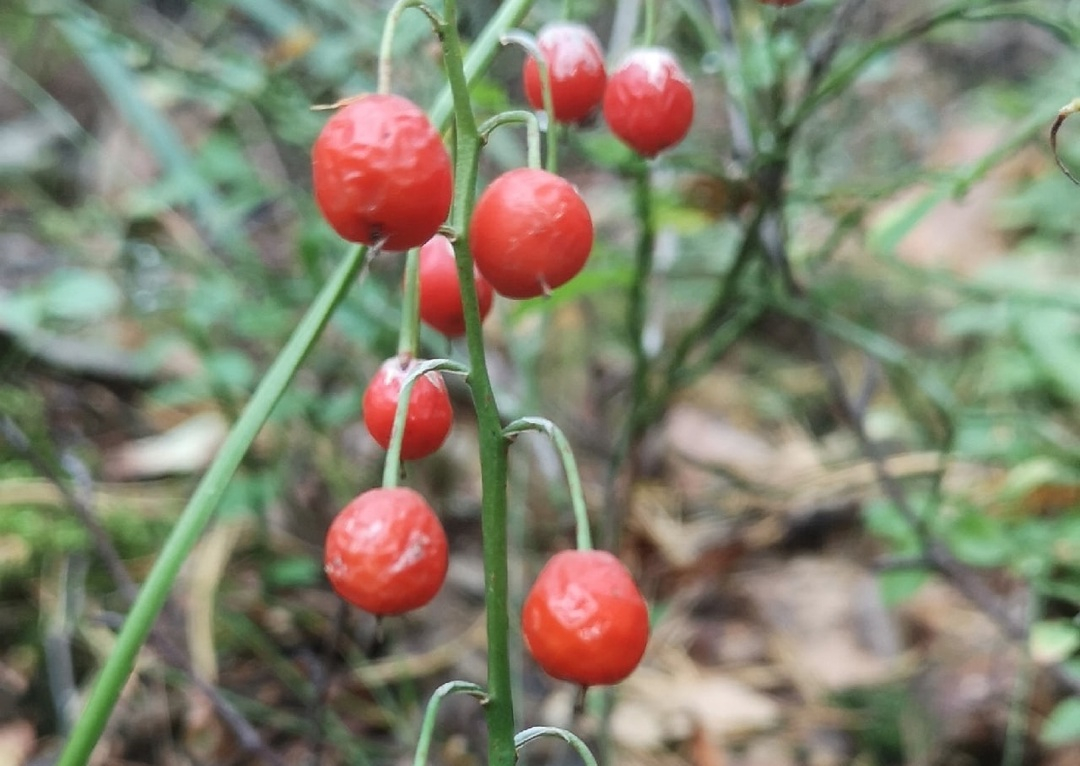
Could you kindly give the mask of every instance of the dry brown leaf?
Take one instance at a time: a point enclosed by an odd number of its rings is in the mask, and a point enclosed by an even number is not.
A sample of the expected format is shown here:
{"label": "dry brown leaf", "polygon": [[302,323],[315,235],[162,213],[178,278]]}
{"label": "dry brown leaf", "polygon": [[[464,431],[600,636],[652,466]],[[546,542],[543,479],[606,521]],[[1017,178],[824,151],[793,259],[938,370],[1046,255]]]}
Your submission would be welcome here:
{"label": "dry brown leaf", "polygon": [[856,565],[843,560],[808,556],[781,563],[775,567],[748,573],[743,580],[747,592],[771,630],[774,650],[804,697],[815,699],[827,691],[884,682],[897,674],[899,639],[888,615],[881,603],[877,588],[871,576]]}
{"label": "dry brown leaf", "polygon": [[192,473],[202,470],[208,465],[227,434],[229,425],[224,416],[217,412],[207,411],[195,415],[163,433],[125,443],[107,455],[104,470],[108,477],[115,480],[134,480],[167,475]]}
{"label": "dry brown leaf", "polygon": [[653,750],[671,743],[688,741],[698,728],[713,742],[773,727],[779,722],[781,712],[778,703],[769,697],[724,674],[687,664],[674,675],[656,668],[642,667],[624,682],[612,718],[612,736],[621,747],[637,750]]}
{"label": "dry brown leaf", "polygon": [[34,727],[28,720],[16,720],[11,722],[0,725],[0,766],[20,766],[27,763],[34,749],[36,734]]}

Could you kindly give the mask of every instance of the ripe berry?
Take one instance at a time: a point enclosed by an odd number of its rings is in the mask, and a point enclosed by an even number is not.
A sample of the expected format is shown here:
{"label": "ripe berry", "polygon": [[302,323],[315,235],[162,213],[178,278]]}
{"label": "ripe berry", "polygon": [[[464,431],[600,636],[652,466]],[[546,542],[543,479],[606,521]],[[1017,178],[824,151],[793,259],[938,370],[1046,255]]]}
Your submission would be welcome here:
{"label": "ripe berry", "polygon": [[378,488],[364,492],[352,500],[331,523],[326,539],[324,555],[324,569],[333,588],[343,599],[375,615],[396,615],[425,605],[437,594],[445,578],[448,566],[448,545],[444,530],[438,518],[423,497],[409,488]]}
{"label": "ripe berry", "polygon": [[510,298],[528,298],[544,294],[568,281],[581,271],[590,253],[593,240],[593,227],[589,210],[573,185],[561,177],[540,169],[518,168],[501,175],[486,188],[475,206],[469,232],[469,242],[476,267],[498,293]]}
{"label": "ripe berry", "polygon": [[[421,320],[448,337],[461,336],[465,331],[464,309],[462,303],[460,282],[458,276],[453,248],[449,240],[441,235],[437,235],[420,248],[419,255],[419,311]],[[487,315],[491,308],[494,296],[493,288],[474,267],[474,282],[481,320]]]}
{"label": "ripe berry", "polygon": [[[452,426],[453,412],[448,392],[441,373],[434,371],[426,373],[415,380],[410,393],[400,456],[402,460],[413,460],[428,456],[437,450],[445,440]],[[398,400],[406,377],[419,363],[415,359],[404,365],[395,357],[384,362],[365,390],[362,403],[364,423],[373,438],[384,450],[389,447]]]}
{"label": "ripe berry", "polygon": [[339,235],[349,241],[371,245],[386,236],[386,250],[402,250],[421,245],[434,235],[447,218],[452,198],[451,160],[438,132],[421,109],[403,97],[377,94],[363,96],[338,109],[325,125],[316,140],[312,152],[313,184],[316,201],[324,217]]}
{"label": "ripe berry", "polygon": [[525,645],[538,664],[552,677],[587,686],[614,684],[628,676],[638,664],[646,648],[649,632],[647,607],[629,572],[615,556],[605,551],[585,550],[569,550],[558,553],[547,562],[534,583],[523,605],[522,628]]}
{"label": "ripe berry", "polygon": [[[569,22],[553,22],[542,26],[537,37],[537,45],[548,68],[555,119],[564,123],[582,122],[597,110],[603,97],[606,80],[602,47],[596,35],[586,26]],[[536,60],[530,57],[525,60],[522,74],[526,98],[534,109],[543,109],[541,81]]]}
{"label": "ripe berry", "polygon": [[604,95],[603,110],[605,119],[611,130],[620,140],[645,157],[651,157],[681,141],[689,130],[694,115],[694,103],[690,83],[672,53],[662,48],[643,48],[630,51],[610,78]]}

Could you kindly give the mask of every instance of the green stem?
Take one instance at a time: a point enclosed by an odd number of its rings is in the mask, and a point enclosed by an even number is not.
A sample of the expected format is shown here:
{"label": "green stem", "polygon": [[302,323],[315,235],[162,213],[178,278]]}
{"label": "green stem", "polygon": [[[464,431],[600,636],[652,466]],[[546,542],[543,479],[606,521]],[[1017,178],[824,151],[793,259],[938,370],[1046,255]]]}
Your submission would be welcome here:
{"label": "green stem", "polygon": [[[469,52],[463,63],[463,68],[466,86],[471,85],[490,65],[499,49],[501,37],[509,30],[520,23],[536,0],[504,0],[487,25],[470,47]],[[446,128],[455,109],[454,90],[449,83],[439,94],[429,112],[432,121],[442,130]],[[461,60],[460,49],[453,54],[456,59]],[[460,44],[455,28],[454,39]]]}
{"label": "green stem", "polygon": [[445,683],[435,690],[428,702],[425,712],[414,758],[414,766],[425,766],[427,761],[439,706],[445,697],[453,693],[467,694],[480,700],[481,704],[486,704],[487,697],[483,688],[476,684],[469,682],[456,680]]}
{"label": "green stem", "polygon": [[400,452],[403,441],[408,414],[410,396],[416,381],[423,375],[433,372],[445,371],[465,375],[469,375],[469,369],[457,362],[446,359],[437,359],[423,362],[410,369],[404,380],[398,397],[382,480],[382,486],[388,488],[396,487],[400,473]]}
{"label": "green stem", "polygon": [[644,27],[642,37],[642,43],[643,47],[649,47],[653,45],[655,40],[656,26],[656,5],[655,0],[644,0]]}
{"label": "green stem", "polygon": [[357,276],[375,250],[353,247],[316,299],[262,380],[174,526],[136,599],[118,636],[114,647],[100,674],[60,756],[57,766],[80,766],[86,763],[133,668],[136,656],[163,605],[183,563],[210,519],[243,457],[306,356],[314,345],[337,305],[356,281]]}
{"label": "green stem", "polygon": [[567,479],[576,526],[576,546],[578,550],[590,550],[592,545],[589,521],[581,478],[570,445],[563,432],[549,419],[537,417],[523,417],[512,422],[503,429],[503,433],[507,438],[528,431],[538,431],[549,436],[560,456]]}
{"label": "green stem", "polygon": [[527,729],[519,733],[515,739],[515,745],[519,749],[530,742],[541,737],[553,737],[561,739],[568,743],[579,755],[586,766],[597,766],[596,760],[586,744],[575,734],[559,727],[539,726]]}
{"label": "green stem", "polygon": [[481,141],[485,143],[489,140],[490,134],[499,126],[510,124],[524,124],[526,128],[527,154],[527,166],[536,169],[541,166],[540,151],[540,137],[539,124],[535,114],[526,110],[513,110],[500,113],[490,118],[480,125],[478,130]]}
{"label": "green stem", "polygon": [[390,10],[385,20],[380,45],[378,61],[377,90],[378,94],[387,94],[391,92],[392,65],[392,55],[393,41],[398,23],[405,10],[412,8],[419,8],[430,20],[434,29],[438,35],[442,27],[442,21],[432,8],[421,0],[398,0]]}
{"label": "green stem", "polygon": [[419,315],[419,248],[413,248],[407,253],[405,266],[402,305],[402,315],[399,333],[398,356],[403,359],[416,357],[419,347],[420,320]]}
{"label": "green stem", "polygon": [[[481,529],[484,566],[488,673],[488,700],[485,711],[488,734],[488,766],[513,766],[516,758],[509,638],[509,594],[507,504],[507,450],[502,431],[500,414],[488,373],[471,257],[465,237],[459,237],[454,246],[466,327],[466,338],[471,370],[468,380],[474,403],[480,446],[480,465],[482,489]],[[461,46],[457,30],[457,0],[445,0],[444,62],[451,92],[455,119],[455,205],[452,222],[457,231],[466,232],[474,200],[481,142],[472,108],[468,87],[468,71],[461,59]],[[508,9],[525,11],[529,3],[509,1],[502,6],[499,18],[506,19],[517,15]]]}
{"label": "green stem", "polygon": [[[547,117],[546,134],[546,158],[545,169],[552,174],[557,173],[558,125],[556,121],[551,87],[550,70],[545,59],[534,37],[527,33],[520,30],[512,30],[501,37],[502,44],[514,44],[524,49],[527,55],[534,59],[537,64],[541,88],[542,104]],[[530,163],[530,167],[539,167],[539,162],[535,165]]]}

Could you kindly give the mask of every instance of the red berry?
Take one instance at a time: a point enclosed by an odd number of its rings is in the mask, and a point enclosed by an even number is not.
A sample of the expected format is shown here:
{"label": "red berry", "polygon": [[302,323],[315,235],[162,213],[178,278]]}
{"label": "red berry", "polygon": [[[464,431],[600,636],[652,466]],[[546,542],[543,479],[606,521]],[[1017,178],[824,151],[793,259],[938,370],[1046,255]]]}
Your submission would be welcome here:
{"label": "red berry", "polygon": [[[416,379],[410,393],[400,456],[402,460],[413,460],[428,456],[437,450],[445,440],[453,424],[453,412],[445,382],[439,371],[428,372]],[[362,403],[364,422],[373,439],[384,449],[388,448],[400,393],[407,376],[420,362],[413,360],[404,365],[395,357],[384,362],[365,390]]]}
{"label": "red berry", "polygon": [[[453,248],[449,240],[441,235],[437,235],[420,248],[419,255],[419,310],[421,320],[448,337],[457,337],[465,333],[464,309],[462,303],[460,282],[458,276]],[[487,315],[491,308],[494,296],[493,288],[474,267],[474,282],[481,320]]]}
{"label": "red berry", "polygon": [[448,566],[448,545],[444,530],[438,518],[423,497],[409,488],[378,488],[364,492],[352,500],[331,523],[326,539],[324,557],[324,569],[333,588],[346,601],[376,615],[396,615],[425,605],[437,594],[445,578]]}
{"label": "red berry", "polygon": [[647,605],[626,568],[615,556],[605,551],[569,550],[558,553],[549,560],[540,573],[524,601],[522,616],[522,628],[525,645],[538,664],[552,677],[587,686],[614,684],[622,680],[636,668],[646,648],[649,632]]}
{"label": "red berry", "polygon": [[[553,22],[542,26],[537,37],[537,45],[548,67],[555,118],[558,122],[573,123],[583,121],[597,110],[603,97],[606,80],[602,47],[596,35],[585,25],[567,22]],[[525,60],[522,74],[526,98],[534,109],[544,109],[538,64],[532,56]]]}
{"label": "red berry", "polygon": [[651,157],[681,141],[689,130],[694,115],[694,102],[690,83],[672,53],[662,48],[643,48],[630,51],[610,78],[604,95],[603,110],[605,119],[611,130],[620,140],[645,157]]}
{"label": "red berry", "polygon": [[312,152],[313,184],[316,201],[324,217],[340,236],[349,241],[371,245],[386,236],[386,250],[402,250],[421,245],[434,235],[447,218],[453,194],[451,160],[438,132],[421,109],[406,99],[393,95],[367,95],[350,102],[335,112],[317,137]]}
{"label": "red berry", "polygon": [[502,174],[486,188],[475,206],[469,232],[469,242],[476,267],[498,293],[510,298],[528,298],[544,294],[570,280],[584,267],[592,248],[593,228],[589,210],[574,186],[561,177],[540,169],[520,168]]}

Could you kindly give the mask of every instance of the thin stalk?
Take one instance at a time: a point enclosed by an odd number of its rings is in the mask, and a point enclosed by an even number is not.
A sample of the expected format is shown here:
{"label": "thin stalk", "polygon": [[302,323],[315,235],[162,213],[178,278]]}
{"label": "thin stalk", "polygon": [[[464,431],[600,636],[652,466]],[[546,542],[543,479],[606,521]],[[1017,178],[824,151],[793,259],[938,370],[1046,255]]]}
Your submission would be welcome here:
{"label": "thin stalk", "polygon": [[435,690],[431,696],[426,707],[414,759],[414,766],[426,766],[430,746],[434,731],[438,709],[443,699],[451,694],[467,694],[478,699],[482,705],[486,703],[487,698],[484,689],[478,685],[470,682],[456,680],[445,683]]}
{"label": "thin stalk", "polygon": [[515,739],[515,746],[519,749],[530,742],[541,737],[553,737],[561,739],[568,743],[578,754],[587,766],[597,766],[597,761],[583,740],[572,732],[558,727],[544,726],[540,726],[527,729],[519,733]]}
{"label": "thin stalk", "polygon": [[398,23],[405,10],[412,8],[418,8],[429,18],[436,33],[441,29],[442,21],[432,8],[421,0],[398,0],[387,14],[384,24],[378,59],[377,90],[378,94],[387,94],[391,92],[392,67],[392,55],[393,41]]}
{"label": "thin stalk", "polygon": [[588,515],[581,478],[569,443],[563,432],[549,419],[537,417],[523,417],[512,422],[503,429],[503,434],[508,438],[527,431],[536,431],[546,434],[552,441],[560,457],[566,475],[576,527],[576,546],[578,550],[591,550],[592,544]]}
{"label": "thin stalk", "polygon": [[649,47],[654,44],[656,35],[656,4],[655,0],[644,0],[644,22],[642,36],[642,47]]}
{"label": "thin stalk", "polygon": [[1055,161],[1059,168],[1069,180],[1075,184],[1080,185],[1080,180],[1078,180],[1064,163],[1059,154],[1057,144],[1057,135],[1060,128],[1064,121],[1071,115],[1080,110],[1080,98],[1073,100],[1060,109],[1050,129],[1050,144]]}
{"label": "thin stalk", "polygon": [[404,276],[401,323],[399,332],[398,355],[401,360],[415,358],[418,352],[419,344],[420,319],[419,314],[419,248],[413,248],[407,252]]}
{"label": "thin stalk", "polygon": [[[546,119],[546,155],[544,168],[553,174],[557,173],[557,159],[558,137],[551,85],[550,71],[545,58],[534,37],[522,30],[512,30],[501,37],[502,45],[514,44],[520,47],[536,62],[541,86],[541,97]],[[530,162],[530,167],[539,167],[539,162],[535,165]]]}
{"label": "thin stalk", "polygon": [[538,120],[533,112],[525,110],[513,110],[500,113],[490,118],[479,126],[478,131],[482,143],[486,143],[494,130],[502,125],[515,124],[524,124],[526,128],[527,166],[534,169],[541,167],[540,146],[540,132]]}
{"label": "thin stalk", "polygon": [[[507,509],[507,450],[498,407],[487,370],[483,336],[473,273],[473,264],[465,237],[460,237],[454,245],[466,327],[466,339],[471,369],[468,381],[473,398],[479,435],[482,494],[481,526],[485,581],[486,624],[488,651],[488,703],[485,708],[488,737],[488,765],[493,766],[513,766],[516,760],[514,740],[514,716],[509,649],[509,595]],[[468,73],[461,59],[461,45],[457,30],[457,0],[445,0],[444,62],[451,92],[455,121],[455,207],[453,213],[454,228],[461,233],[466,231],[475,196],[480,140],[468,90]],[[509,0],[502,9],[520,7],[523,13],[529,5]]]}
{"label": "thin stalk", "polygon": [[382,478],[382,486],[388,488],[397,487],[400,471],[400,453],[406,426],[411,393],[416,381],[423,375],[434,372],[446,371],[466,375],[470,374],[468,368],[454,361],[446,359],[438,359],[422,362],[409,371],[404,380],[398,396],[387,455]]}
{"label": "thin stalk", "polygon": [[240,462],[299,367],[317,340],[337,305],[356,281],[357,277],[377,248],[353,247],[320,293],[260,383],[174,526],[130,611],[118,636],[113,650],[103,668],[57,762],[58,766],[79,766],[86,763],[131,672],[139,649],[146,641],[155,620],[166,600],[180,569],[214,512]]}

